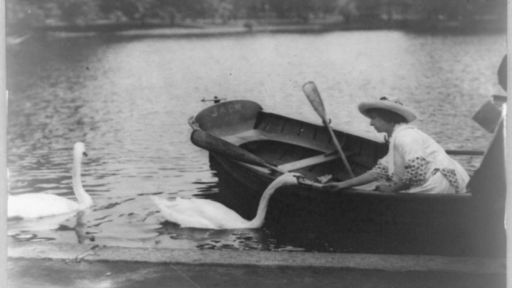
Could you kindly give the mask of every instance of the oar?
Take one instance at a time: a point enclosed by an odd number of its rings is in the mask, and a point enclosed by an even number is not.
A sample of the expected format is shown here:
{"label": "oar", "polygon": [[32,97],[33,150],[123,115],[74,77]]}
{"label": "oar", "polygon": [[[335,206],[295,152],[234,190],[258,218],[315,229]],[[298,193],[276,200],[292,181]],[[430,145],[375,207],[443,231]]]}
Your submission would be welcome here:
{"label": "oar", "polygon": [[255,165],[265,167],[273,171],[281,173],[285,173],[287,172],[267,162],[261,158],[254,154],[238,146],[202,130],[198,129],[194,129],[191,135],[191,141],[196,145],[209,151],[224,155],[236,160],[246,163]]}
{"label": "oar", "polygon": [[450,155],[454,155],[471,156],[477,156],[484,155],[485,152],[481,150],[445,150],[446,153]]}
{"label": "oar", "polygon": [[314,82],[310,81],[303,85],[303,91],[316,112],[321,118],[323,123],[327,128],[329,132],[335,146],[342,160],[345,167],[348,171],[351,177],[354,177],[352,170],[340,145],[328,121],[324,105],[319,92]]}

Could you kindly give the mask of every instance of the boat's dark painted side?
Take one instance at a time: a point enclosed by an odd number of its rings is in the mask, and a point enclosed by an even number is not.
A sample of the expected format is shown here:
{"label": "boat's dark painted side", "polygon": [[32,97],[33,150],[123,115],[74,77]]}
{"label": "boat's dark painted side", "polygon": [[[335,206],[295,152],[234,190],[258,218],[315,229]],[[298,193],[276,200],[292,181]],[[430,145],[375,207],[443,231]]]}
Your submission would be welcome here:
{"label": "boat's dark painted side", "polygon": [[[505,194],[504,145],[503,125],[499,126],[479,168],[474,174],[469,184],[470,194],[449,195],[407,194],[383,194],[369,190],[353,189],[340,192],[325,192],[306,186],[283,188],[272,197],[265,226],[282,235],[281,239],[297,233],[312,233],[311,243],[295,243],[304,247],[318,247],[318,242],[327,241],[331,250],[372,253],[466,255],[502,256],[505,252],[504,210]],[[320,176],[331,174],[337,179],[346,179],[348,175],[338,157],[322,158],[319,163],[312,160],[335,150],[325,127],[275,114],[264,112],[258,104],[250,101],[231,101],[210,106],[199,113],[195,118],[199,128],[249,151],[278,167],[292,168],[313,181]],[[218,153],[210,153],[210,162],[213,170],[217,172],[223,192],[215,197],[247,218],[253,218],[261,192],[277,177],[276,173],[266,168],[240,162]],[[340,142],[356,175],[368,170],[387,152],[385,142],[342,131],[334,131]],[[304,158],[306,163],[313,165],[304,167]],[[294,243],[291,237],[288,242]]]}

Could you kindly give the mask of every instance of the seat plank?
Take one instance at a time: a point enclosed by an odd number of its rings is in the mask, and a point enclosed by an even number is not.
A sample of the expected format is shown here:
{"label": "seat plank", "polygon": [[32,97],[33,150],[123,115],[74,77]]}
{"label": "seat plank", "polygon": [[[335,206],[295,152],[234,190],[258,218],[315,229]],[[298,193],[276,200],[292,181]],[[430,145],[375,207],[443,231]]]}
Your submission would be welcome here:
{"label": "seat plank", "polygon": [[331,161],[339,157],[337,153],[337,151],[333,151],[331,152],[330,152],[318,155],[292,162],[280,165],[277,167],[279,168],[286,171],[291,171],[299,169],[326,162]]}

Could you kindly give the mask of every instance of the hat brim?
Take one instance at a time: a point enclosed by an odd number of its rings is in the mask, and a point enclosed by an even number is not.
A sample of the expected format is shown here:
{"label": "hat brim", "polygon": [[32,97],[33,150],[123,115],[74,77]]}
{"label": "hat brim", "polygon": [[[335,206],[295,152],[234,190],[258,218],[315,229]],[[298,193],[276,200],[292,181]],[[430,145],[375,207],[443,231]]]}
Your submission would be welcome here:
{"label": "hat brim", "polygon": [[381,109],[390,111],[398,114],[404,117],[407,122],[411,122],[417,119],[416,113],[410,109],[401,105],[394,103],[390,101],[375,101],[373,102],[363,102],[358,105],[359,111],[366,117],[370,118],[370,115],[367,113],[369,109]]}

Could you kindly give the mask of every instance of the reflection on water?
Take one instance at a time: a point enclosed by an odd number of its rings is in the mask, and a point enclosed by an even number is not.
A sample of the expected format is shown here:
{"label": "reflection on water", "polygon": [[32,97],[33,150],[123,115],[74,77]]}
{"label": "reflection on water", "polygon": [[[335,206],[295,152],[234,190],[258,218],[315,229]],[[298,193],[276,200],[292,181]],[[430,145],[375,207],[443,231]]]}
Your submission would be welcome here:
{"label": "reflection on water", "polygon": [[[421,118],[416,124],[449,149],[484,149],[490,135],[469,119],[489,95],[500,93],[495,72],[506,48],[504,35],[452,36],[418,35],[392,31],[338,32],[315,34],[262,34],[249,36],[175,39],[169,38],[135,40],[95,37],[52,39],[30,39],[15,51],[9,51],[7,83],[10,91],[8,125],[8,166],[11,172],[10,185],[11,193],[44,192],[73,197],[71,187],[72,144],[77,141],[85,142],[90,156],[83,163],[83,185],[96,202],[88,213],[62,220],[53,230],[43,222],[24,228],[9,222],[10,235],[26,235],[16,239],[29,239],[32,234],[45,241],[84,242],[129,246],[154,246],[178,248],[292,250],[304,247],[289,247],[268,230],[218,231],[180,229],[163,221],[147,195],[160,195],[165,198],[198,197],[219,192],[216,175],[210,170],[207,153],[190,143],[187,119],[208,105],[199,100],[215,96],[255,100],[268,110],[318,123],[318,117],[302,94],[300,86],[313,79],[318,85],[334,127],[345,127],[368,134],[374,133],[367,120],[357,112],[357,102],[395,95],[421,113]],[[469,170],[476,169],[479,158],[462,159]],[[307,249],[331,251],[322,245]]]}
{"label": "reflection on water", "polygon": [[9,220],[8,225],[9,228],[8,235],[19,241],[36,241],[55,240],[55,238],[51,236],[42,236],[41,231],[57,230],[58,231],[68,231],[73,232],[76,237],[74,242],[83,243],[88,240],[94,241],[94,236],[89,236],[90,233],[86,231],[87,226],[84,222],[84,215],[88,211],[81,211],[77,213],[70,213],[52,216],[36,219],[15,219]]}

